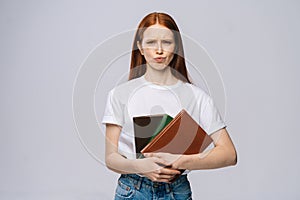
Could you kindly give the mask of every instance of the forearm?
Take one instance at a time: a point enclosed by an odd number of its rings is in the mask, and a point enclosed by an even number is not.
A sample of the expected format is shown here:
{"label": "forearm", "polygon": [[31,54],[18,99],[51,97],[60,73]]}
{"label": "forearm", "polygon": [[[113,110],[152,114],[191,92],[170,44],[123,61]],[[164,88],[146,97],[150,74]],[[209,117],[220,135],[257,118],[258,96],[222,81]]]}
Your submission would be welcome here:
{"label": "forearm", "polygon": [[117,173],[123,174],[127,174],[138,173],[138,171],[136,167],[136,160],[130,160],[124,157],[118,153],[110,153],[106,158],[106,166],[111,170]]}
{"label": "forearm", "polygon": [[226,148],[219,146],[215,147],[209,151],[204,153],[191,155],[184,155],[179,159],[177,168],[192,170],[211,169],[220,168],[228,166],[235,165],[237,161],[237,158],[235,149],[224,149]]}
{"label": "forearm", "polygon": [[106,132],[105,153],[105,162],[107,167],[111,170],[117,173],[124,174],[135,173],[137,172],[135,162],[137,161],[133,160],[130,160],[124,157],[120,154],[118,152],[118,145],[119,137],[122,128],[116,125],[112,124],[107,124],[106,127]]}

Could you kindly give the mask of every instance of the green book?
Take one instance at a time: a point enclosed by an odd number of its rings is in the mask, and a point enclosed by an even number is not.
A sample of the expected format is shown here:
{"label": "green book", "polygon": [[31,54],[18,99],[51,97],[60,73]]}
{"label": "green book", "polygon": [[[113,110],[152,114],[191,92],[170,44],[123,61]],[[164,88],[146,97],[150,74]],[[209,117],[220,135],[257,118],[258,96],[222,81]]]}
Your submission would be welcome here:
{"label": "green book", "polygon": [[143,158],[143,156],[140,151],[158,134],[162,131],[165,126],[171,122],[173,118],[167,114],[157,114],[159,115],[155,115],[141,116],[133,117],[134,127],[135,144],[136,152],[136,158]]}

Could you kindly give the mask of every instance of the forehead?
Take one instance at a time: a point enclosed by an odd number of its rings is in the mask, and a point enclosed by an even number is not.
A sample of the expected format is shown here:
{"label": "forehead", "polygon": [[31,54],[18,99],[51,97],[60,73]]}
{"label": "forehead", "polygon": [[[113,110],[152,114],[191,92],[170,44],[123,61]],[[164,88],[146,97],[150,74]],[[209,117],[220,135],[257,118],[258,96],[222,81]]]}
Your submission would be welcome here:
{"label": "forehead", "polygon": [[164,26],[157,24],[150,26],[144,31],[143,36],[144,39],[148,38],[155,39],[173,39],[173,31],[168,28]]}

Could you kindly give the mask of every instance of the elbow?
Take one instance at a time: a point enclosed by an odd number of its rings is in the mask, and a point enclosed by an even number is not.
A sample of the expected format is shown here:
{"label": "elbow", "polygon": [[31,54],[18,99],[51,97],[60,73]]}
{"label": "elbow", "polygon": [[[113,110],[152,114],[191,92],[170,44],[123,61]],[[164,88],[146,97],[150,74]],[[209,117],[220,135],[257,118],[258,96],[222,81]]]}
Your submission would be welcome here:
{"label": "elbow", "polygon": [[229,163],[230,166],[234,166],[237,165],[237,153],[235,149],[233,150],[232,151],[229,155],[230,155],[228,159]]}
{"label": "elbow", "polygon": [[226,152],[224,158],[224,163],[223,163],[225,167],[230,166],[235,166],[237,163],[237,153],[235,149],[236,148],[229,148],[224,152]]}
{"label": "elbow", "polygon": [[111,160],[107,159],[105,160],[105,164],[107,168],[108,169],[114,172],[118,172],[117,171],[115,167],[113,167],[113,162],[112,164]]}
{"label": "elbow", "polygon": [[109,169],[111,169],[110,164],[108,159],[105,159],[105,166]]}
{"label": "elbow", "polygon": [[111,154],[105,157],[105,165],[107,168],[108,169],[114,172],[119,173],[120,173],[120,169],[117,165],[118,163],[116,162],[116,158],[112,155]]}
{"label": "elbow", "polygon": [[112,170],[110,171],[116,172],[116,170],[112,167],[111,167],[108,165],[106,165],[107,169]]}
{"label": "elbow", "polygon": [[113,171],[113,169],[111,159],[109,156],[106,156],[105,159],[105,165],[108,169]]}

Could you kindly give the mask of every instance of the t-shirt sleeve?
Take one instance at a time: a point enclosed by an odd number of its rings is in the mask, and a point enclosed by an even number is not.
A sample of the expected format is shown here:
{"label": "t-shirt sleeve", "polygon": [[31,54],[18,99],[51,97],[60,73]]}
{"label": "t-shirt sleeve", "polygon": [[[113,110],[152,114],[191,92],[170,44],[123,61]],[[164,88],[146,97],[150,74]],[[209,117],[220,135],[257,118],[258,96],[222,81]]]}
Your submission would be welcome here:
{"label": "t-shirt sleeve", "polygon": [[117,97],[114,92],[114,89],[112,89],[108,94],[106,105],[103,117],[101,123],[104,124],[110,123],[111,124],[115,124],[121,126],[123,126],[123,121],[124,123],[123,116],[123,107],[120,101]]}
{"label": "t-shirt sleeve", "polygon": [[221,116],[213,100],[210,96],[207,96],[207,100],[206,104],[203,109],[200,118],[200,122],[201,120],[204,129],[207,133],[209,135],[221,129],[226,127],[226,125]]}

